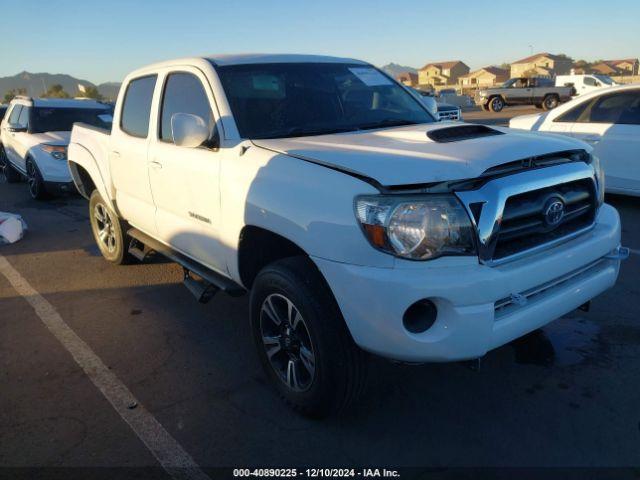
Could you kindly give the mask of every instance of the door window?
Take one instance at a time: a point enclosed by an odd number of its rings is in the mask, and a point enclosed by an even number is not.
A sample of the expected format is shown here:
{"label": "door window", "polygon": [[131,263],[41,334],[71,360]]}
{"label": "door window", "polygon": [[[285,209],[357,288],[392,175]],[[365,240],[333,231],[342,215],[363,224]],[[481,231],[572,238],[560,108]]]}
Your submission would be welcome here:
{"label": "door window", "polygon": [[584,84],[587,86],[596,86],[596,82],[594,78],[590,77],[585,77],[584,80]]}
{"label": "door window", "polygon": [[601,96],[595,102],[590,110],[588,118],[588,123],[634,124],[640,124],[640,90],[630,90]]}
{"label": "door window", "polygon": [[18,120],[22,109],[22,105],[15,105],[12,110],[8,120],[9,125],[14,126],[18,124]]}
{"label": "door window", "polygon": [[135,79],[129,82],[125,95],[122,109],[120,126],[123,131],[135,137],[146,138],[148,134],[152,99],[157,77],[156,75],[152,75]]}
{"label": "door window", "polygon": [[169,75],[166,80],[161,109],[159,132],[159,139],[166,142],[173,142],[171,122],[172,116],[177,113],[186,113],[196,115],[203,119],[209,128],[210,139],[213,135],[215,125],[213,115],[206,93],[201,82],[195,75],[184,72],[177,72]]}

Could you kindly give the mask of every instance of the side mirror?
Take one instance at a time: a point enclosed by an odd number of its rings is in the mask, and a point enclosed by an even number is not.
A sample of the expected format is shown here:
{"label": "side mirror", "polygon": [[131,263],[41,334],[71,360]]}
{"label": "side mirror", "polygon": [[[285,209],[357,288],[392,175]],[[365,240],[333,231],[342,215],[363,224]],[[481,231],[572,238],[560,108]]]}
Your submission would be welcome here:
{"label": "side mirror", "polygon": [[11,132],[25,132],[27,131],[27,127],[26,126],[16,125],[9,125],[9,126],[8,130]]}
{"label": "side mirror", "polygon": [[198,147],[208,140],[209,136],[209,129],[205,121],[200,117],[196,115],[184,113],[177,113],[172,115],[171,120],[172,137],[175,145],[191,148]]}

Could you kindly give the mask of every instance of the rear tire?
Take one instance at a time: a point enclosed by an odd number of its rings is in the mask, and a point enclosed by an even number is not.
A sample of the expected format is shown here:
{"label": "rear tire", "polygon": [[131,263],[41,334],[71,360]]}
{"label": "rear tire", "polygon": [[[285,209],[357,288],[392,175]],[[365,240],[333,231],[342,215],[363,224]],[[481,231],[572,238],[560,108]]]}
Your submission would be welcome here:
{"label": "rear tire", "polygon": [[0,173],[3,174],[8,184],[9,183],[18,183],[22,178],[19,172],[16,171],[11,165],[7,156],[3,145],[0,145]]}
{"label": "rear tire", "polygon": [[33,199],[41,201],[46,199],[49,197],[41,174],[36,163],[31,158],[27,158],[26,163],[27,179],[27,183],[30,195]]}
{"label": "rear tire", "polygon": [[106,260],[112,263],[120,265],[130,263],[133,257],[128,253],[128,249],[131,239],[126,233],[126,225],[116,214],[103,199],[98,191],[94,190],[90,197],[89,210],[89,214],[92,232],[97,245],[101,253]]}
{"label": "rear tire", "polygon": [[546,111],[551,110],[557,107],[559,103],[559,98],[555,95],[547,95],[544,99],[542,104],[542,108]]}
{"label": "rear tire", "polygon": [[503,110],[504,106],[505,106],[504,101],[501,97],[497,96],[497,97],[492,98],[489,103],[489,107],[492,112],[497,113]]}
{"label": "rear tire", "polygon": [[365,384],[367,363],[366,355],[354,342],[332,294],[315,265],[307,257],[292,257],[277,261],[263,268],[256,278],[251,291],[250,308],[250,318],[253,337],[263,369],[281,397],[295,410],[307,416],[318,418],[343,411],[359,396]]}

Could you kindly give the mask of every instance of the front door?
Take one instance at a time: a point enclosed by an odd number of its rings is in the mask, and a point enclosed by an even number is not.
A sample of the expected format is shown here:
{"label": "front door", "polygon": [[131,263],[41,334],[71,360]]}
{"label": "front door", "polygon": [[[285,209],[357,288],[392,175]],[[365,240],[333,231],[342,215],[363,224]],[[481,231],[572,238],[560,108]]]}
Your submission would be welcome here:
{"label": "front door", "polygon": [[[159,238],[180,252],[221,273],[226,273],[225,256],[219,240],[220,202],[219,184],[220,156],[215,125],[216,119],[213,95],[204,75],[196,68],[182,67],[178,70],[168,71],[165,75],[156,131],[151,141],[149,152],[149,177],[156,208],[156,224]],[[174,144],[171,124],[172,116],[178,113],[185,113],[200,116],[209,127],[210,139],[197,148],[182,147]]]}
{"label": "front door", "polygon": [[571,135],[590,144],[594,147],[594,154],[600,158],[606,177],[606,188],[620,192],[640,192],[640,89],[636,90],[625,90],[597,97],[573,125],[571,131]]}

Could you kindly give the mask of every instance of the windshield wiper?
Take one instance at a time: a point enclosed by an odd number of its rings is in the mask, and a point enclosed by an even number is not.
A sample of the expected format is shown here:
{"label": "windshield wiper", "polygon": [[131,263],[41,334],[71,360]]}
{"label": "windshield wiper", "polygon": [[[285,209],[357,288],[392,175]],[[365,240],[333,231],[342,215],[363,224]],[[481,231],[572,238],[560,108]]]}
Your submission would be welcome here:
{"label": "windshield wiper", "polygon": [[395,119],[391,118],[387,118],[377,122],[374,122],[367,124],[360,125],[356,128],[359,130],[364,130],[382,128],[393,127],[397,126],[414,125],[419,124],[420,122],[409,120]]}

